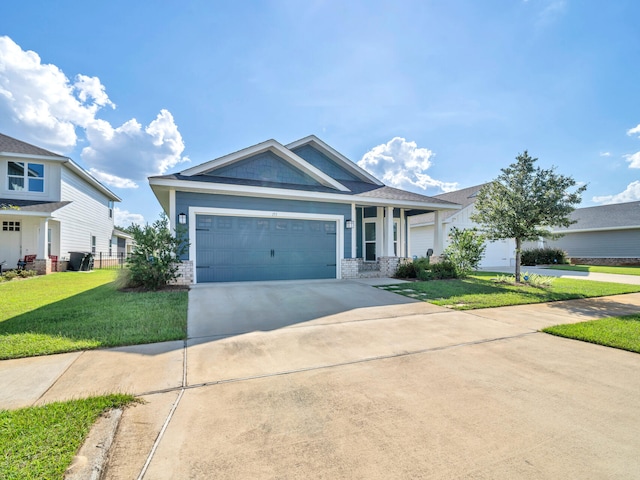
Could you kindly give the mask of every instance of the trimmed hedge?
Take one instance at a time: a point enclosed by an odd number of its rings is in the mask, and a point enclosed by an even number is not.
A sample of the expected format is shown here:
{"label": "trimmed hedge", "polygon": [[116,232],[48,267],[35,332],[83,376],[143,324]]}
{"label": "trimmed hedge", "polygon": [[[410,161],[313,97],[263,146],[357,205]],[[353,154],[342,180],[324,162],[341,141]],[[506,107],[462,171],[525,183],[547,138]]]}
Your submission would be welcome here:
{"label": "trimmed hedge", "polygon": [[560,249],[550,248],[541,249],[537,249],[523,250],[521,254],[521,264],[524,266],[546,265],[553,264],[567,264],[569,263],[566,252]]}

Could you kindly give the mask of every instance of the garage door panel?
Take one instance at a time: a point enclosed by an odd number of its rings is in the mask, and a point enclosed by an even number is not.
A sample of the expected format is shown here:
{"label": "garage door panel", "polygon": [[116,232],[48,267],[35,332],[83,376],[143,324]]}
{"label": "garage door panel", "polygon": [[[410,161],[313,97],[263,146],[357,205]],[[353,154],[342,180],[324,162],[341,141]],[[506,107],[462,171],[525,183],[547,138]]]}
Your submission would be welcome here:
{"label": "garage door panel", "polygon": [[198,215],[196,219],[196,261],[198,282],[216,282],[329,278],[336,278],[336,222],[312,220]]}

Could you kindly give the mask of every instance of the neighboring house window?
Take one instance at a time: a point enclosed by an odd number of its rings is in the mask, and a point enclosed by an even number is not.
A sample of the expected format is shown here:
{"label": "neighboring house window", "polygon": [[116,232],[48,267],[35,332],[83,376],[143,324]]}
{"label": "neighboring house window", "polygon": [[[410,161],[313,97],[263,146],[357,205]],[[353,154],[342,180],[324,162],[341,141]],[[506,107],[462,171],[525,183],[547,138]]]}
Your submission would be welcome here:
{"label": "neighboring house window", "polygon": [[44,165],[37,163],[15,162],[11,160],[8,164],[8,184],[9,190],[16,191],[44,192]]}
{"label": "neighboring house window", "polygon": [[113,240],[113,238],[109,244],[109,249],[108,254],[110,258],[112,255]]}
{"label": "neighboring house window", "polygon": [[109,218],[113,218],[113,213],[114,203],[113,201],[109,201],[108,203],[109,213]]}
{"label": "neighboring house window", "polygon": [[20,231],[20,222],[8,221],[3,221],[2,224],[2,231],[16,231],[16,232]]}
{"label": "neighboring house window", "polygon": [[96,238],[95,236],[91,236],[91,253],[94,254],[96,253]]}

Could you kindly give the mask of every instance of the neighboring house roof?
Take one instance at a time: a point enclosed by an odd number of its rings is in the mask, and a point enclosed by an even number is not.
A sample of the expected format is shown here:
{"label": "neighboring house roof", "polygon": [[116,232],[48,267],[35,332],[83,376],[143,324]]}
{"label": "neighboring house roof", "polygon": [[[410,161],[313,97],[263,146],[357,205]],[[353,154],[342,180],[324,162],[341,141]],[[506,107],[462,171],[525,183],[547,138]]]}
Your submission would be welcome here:
{"label": "neighboring house roof", "polygon": [[631,202],[580,208],[573,211],[570,218],[576,222],[567,228],[555,229],[554,232],[568,232],[589,231],[640,228],[640,201]]}
{"label": "neighboring house roof", "polygon": [[112,236],[128,239],[133,239],[133,236],[126,232],[116,228],[114,228],[112,234]]}
{"label": "neighboring house roof", "polygon": [[69,158],[14,138],[0,133],[0,157],[15,157],[29,159],[39,159],[59,162],[63,164],[80,177],[107,196],[111,200],[120,202],[121,198],[119,197],[96,179],[89,173]]}
{"label": "neighboring house roof", "polygon": [[[456,210],[460,207],[453,202],[406,191],[386,186],[370,174],[316,137],[312,135],[284,146],[273,139],[173,174],[149,177],[150,185],[165,210],[169,207],[169,189],[174,188],[185,191],[220,194],[249,194],[259,197],[272,197],[343,202],[347,199],[365,205],[388,205],[407,209],[407,215],[423,213],[431,208]],[[287,173],[282,177],[271,174],[276,170]],[[263,162],[261,167],[245,163],[258,161]]]}
{"label": "neighboring house roof", "polygon": [[67,158],[60,155],[11,137],[0,133],[0,155],[36,156],[41,157],[53,157],[57,159],[65,159]]}
{"label": "neighboring house roof", "polygon": [[[478,185],[451,192],[435,195],[434,198],[447,202],[455,203],[461,205],[461,209],[463,209],[474,203],[478,192],[485,184]],[[412,226],[427,225],[434,223],[434,213],[421,214],[410,219]],[[456,210],[454,211],[445,211],[440,214],[440,219],[444,220],[458,213],[461,210]]]}
{"label": "neighboring house roof", "polygon": [[0,198],[0,206],[9,206],[20,207],[17,210],[0,208],[0,210],[3,214],[14,213],[22,215],[26,212],[37,214],[49,214],[71,203],[70,201],[55,202],[26,200],[10,199],[4,199]]}

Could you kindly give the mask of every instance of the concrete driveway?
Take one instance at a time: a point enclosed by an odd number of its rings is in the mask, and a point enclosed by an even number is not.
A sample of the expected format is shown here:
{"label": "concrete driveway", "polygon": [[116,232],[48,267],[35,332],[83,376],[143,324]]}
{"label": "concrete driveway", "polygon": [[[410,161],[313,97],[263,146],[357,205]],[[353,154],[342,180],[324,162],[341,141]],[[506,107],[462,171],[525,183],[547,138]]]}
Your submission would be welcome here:
{"label": "concrete driveway", "polygon": [[[490,478],[640,478],[640,408],[640,355],[546,335],[536,331],[543,326],[640,311],[640,294],[459,313],[357,283],[329,282],[200,287],[190,291],[189,341],[48,357],[47,369],[62,371],[33,401],[39,403],[120,389],[140,394],[147,403],[125,410],[115,436],[105,479],[312,478]],[[28,378],[36,359],[9,361],[22,378]],[[2,361],[0,375],[10,370]]]}

